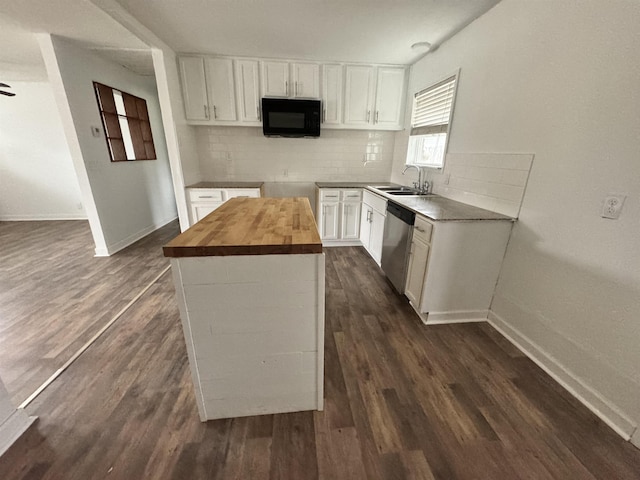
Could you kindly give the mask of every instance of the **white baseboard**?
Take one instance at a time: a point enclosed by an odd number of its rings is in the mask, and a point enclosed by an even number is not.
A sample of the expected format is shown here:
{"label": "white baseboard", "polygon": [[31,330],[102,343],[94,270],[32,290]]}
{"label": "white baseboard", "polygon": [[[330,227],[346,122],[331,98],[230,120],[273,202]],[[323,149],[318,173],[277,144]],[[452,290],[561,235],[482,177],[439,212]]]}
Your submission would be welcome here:
{"label": "white baseboard", "polygon": [[23,215],[25,214],[13,215],[0,215],[0,221],[46,221],[69,220],[87,220],[86,214],[56,214],[53,213],[49,214],[31,214]]}
{"label": "white baseboard", "polygon": [[640,447],[640,434],[636,429],[637,425],[608,400],[590,387],[568,370],[538,345],[513,328],[494,312],[490,311],[488,317],[489,323],[514,345],[577,399],[622,437]]}
{"label": "white baseboard", "polygon": [[632,435],[630,441],[634,446],[640,449],[640,428],[636,427],[636,429]]}
{"label": "white baseboard", "polygon": [[409,303],[425,325],[427,325],[461,323],[486,322],[487,320],[488,310],[472,311],[433,312],[422,313],[414,306],[412,302]]}
{"label": "white baseboard", "polygon": [[177,219],[179,217],[175,216],[158,224],[149,226],[127,237],[112,244],[107,245],[105,249],[101,248],[95,248],[95,257],[101,257],[110,256],[125,248],[158,229]]}
{"label": "white baseboard", "polygon": [[33,423],[38,417],[29,417],[23,409],[16,409],[0,426],[0,456],[2,456],[9,448]]}
{"label": "white baseboard", "polygon": [[355,246],[362,246],[362,242],[359,240],[323,240],[323,247],[334,247]]}

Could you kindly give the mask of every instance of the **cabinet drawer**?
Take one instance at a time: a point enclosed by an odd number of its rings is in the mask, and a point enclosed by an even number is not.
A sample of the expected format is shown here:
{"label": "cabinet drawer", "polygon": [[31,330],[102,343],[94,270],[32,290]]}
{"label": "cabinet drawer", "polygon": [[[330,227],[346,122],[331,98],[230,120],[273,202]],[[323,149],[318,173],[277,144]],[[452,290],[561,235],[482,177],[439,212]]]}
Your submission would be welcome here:
{"label": "cabinet drawer", "polygon": [[367,204],[380,213],[386,217],[387,200],[382,197],[371,192],[366,189],[363,193],[363,203]]}
{"label": "cabinet drawer", "polygon": [[430,243],[431,239],[433,224],[428,221],[422,217],[417,214],[415,218],[415,223],[413,229],[413,236],[420,239],[426,243]]}
{"label": "cabinet drawer", "polygon": [[221,189],[207,189],[193,188],[189,190],[189,197],[190,201],[195,202],[223,202],[223,193]]}
{"label": "cabinet drawer", "polygon": [[320,192],[320,197],[321,201],[339,201],[341,192],[339,189],[322,189]]}
{"label": "cabinet drawer", "polygon": [[233,198],[239,197],[243,197],[260,198],[260,189],[226,189],[226,200]]}
{"label": "cabinet drawer", "polygon": [[346,202],[357,202],[361,201],[362,197],[362,190],[357,189],[359,190],[344,190],[340,193],[342,193],[342,200]]}

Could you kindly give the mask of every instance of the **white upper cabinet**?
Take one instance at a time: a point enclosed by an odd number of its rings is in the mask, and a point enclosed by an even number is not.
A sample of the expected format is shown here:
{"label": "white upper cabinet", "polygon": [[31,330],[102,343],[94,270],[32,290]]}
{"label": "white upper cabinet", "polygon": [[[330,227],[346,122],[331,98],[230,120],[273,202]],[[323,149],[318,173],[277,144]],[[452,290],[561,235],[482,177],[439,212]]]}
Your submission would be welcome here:
{"label": "white upper cabinet", "polygon": [[237,96],[239,115],[239,119],[243,122],[251,124],[260,124],[261,120],[260,109],[259,76],[258,60],[236,60],[236,68]]}
{"label": "white upper cabinet", "polygon": [[289,82],[289,62],[267,61],[262,61],[262,94],[266,97],[288,97],[290,89]]}
{"label": "white upper cabinet", "polygon": [[233,67],[233,60],[226,58],[207,58],[205,61],[205,68],[207,81],[209,102],[209,118],[215,122],[222,121],[237,121],[235,94],[234,74]]}
{"label": "white upper cabinet", "polygon": [[297,98],[320,98],[319,65],[311,63],[293,63],[277,61],[262,61],[262,94],[266,97]]}
{"label": "white upper cabinet", "polygon": [[322,92],[323,116],[322,120],[324,125],[340,125],[342,122],[342,109],[343,77],[341,65],[322,65]]}
{"label": "white upper cabinet", "polygon": [[233,57],[208,57],[189,55],[178,58],[181,77],[186,118],[188,122],[197,125],[261,126],[261,97],[282,98],[322,99],[322,124],[325,129],[401,130],[403,126],[407,69],[401,66],[324,64],[283,60],[268,60]]}
{"label": "white upper cabinet", "polygon": [[344,124],[354,126],[369,126],[371,121],[374,86],[374,67],[368,66],[362,66],[348,65],[346,68],[345,103]]}
{"label": "white upper cabinet", "polygon": [[208,109],[207,89],[205,77],[204,60],[200,57],[179,57],[179,65],[181,77],[186,119],[191,120],[204,121],[209,120]]}
{"label": "white upper cabinet", "polygon": [[345,97],[345,113],[344,124],[356,127],[363,127],[373,129],[384,129],[388,130],[401,129],[404,109],[405,85],[406,71],[404,67],[378,67],[355,65],[347,65],[346,70]]}
{"label": "white upper cabinet", "polygon": [[404,112],[405,84],[405,69],[394,67],[378,67],[375,107],[373,118],[374,125],[380,127],[391,128],[401,127]]}
{"label": "white upper cabinet", "polygon": [[319,65],[314,63],[292,63],[291,66],[293,86],[293,90],[289,95],[298,98],[304,98],[315,99],[320,98],[320,81]]}

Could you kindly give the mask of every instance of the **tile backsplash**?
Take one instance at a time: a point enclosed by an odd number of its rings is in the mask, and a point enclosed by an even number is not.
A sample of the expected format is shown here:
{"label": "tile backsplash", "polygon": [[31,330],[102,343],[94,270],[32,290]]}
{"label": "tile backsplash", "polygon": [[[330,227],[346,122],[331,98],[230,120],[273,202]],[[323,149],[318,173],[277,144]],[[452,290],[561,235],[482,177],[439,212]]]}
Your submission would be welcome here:
{"label": "tile backsplash", "polygon": [[263,135],[261,128],[243,127],[204,127],[195,127],[201,174],[205,180],[218,181],[312,182],[321,181],[377,181],[388,179],[391,171],[395,136],[394,132],[339,130],[323,130],[320,138],[268,138]]}
{"label": "tile backsplash", "polygon": [[428,179],[432,184],[433,192],[451,199],[514,217],[518,217],[534,155],[530,154],[475,153],[448,153],[446,159],[444,171],[437,173],[431,171],[428,175]]}

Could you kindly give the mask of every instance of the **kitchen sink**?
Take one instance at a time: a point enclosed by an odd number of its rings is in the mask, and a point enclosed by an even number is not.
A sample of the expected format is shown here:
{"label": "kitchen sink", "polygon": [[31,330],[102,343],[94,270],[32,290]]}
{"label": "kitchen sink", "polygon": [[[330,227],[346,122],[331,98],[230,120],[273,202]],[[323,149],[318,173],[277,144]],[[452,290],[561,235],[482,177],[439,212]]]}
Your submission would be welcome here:
{"label": "kitchen sink", "polygon": [[397,195],[415,196],[420,195],[419,193],[409,190],[394,190],[392,191],[386,191],[387,194],[396,196]]}
{"label": "kitchen sink", "polygon": [[374,186],[375,189],[389,193],[394,192],[414,192],[414,190],[408,187],[396,186]]}

